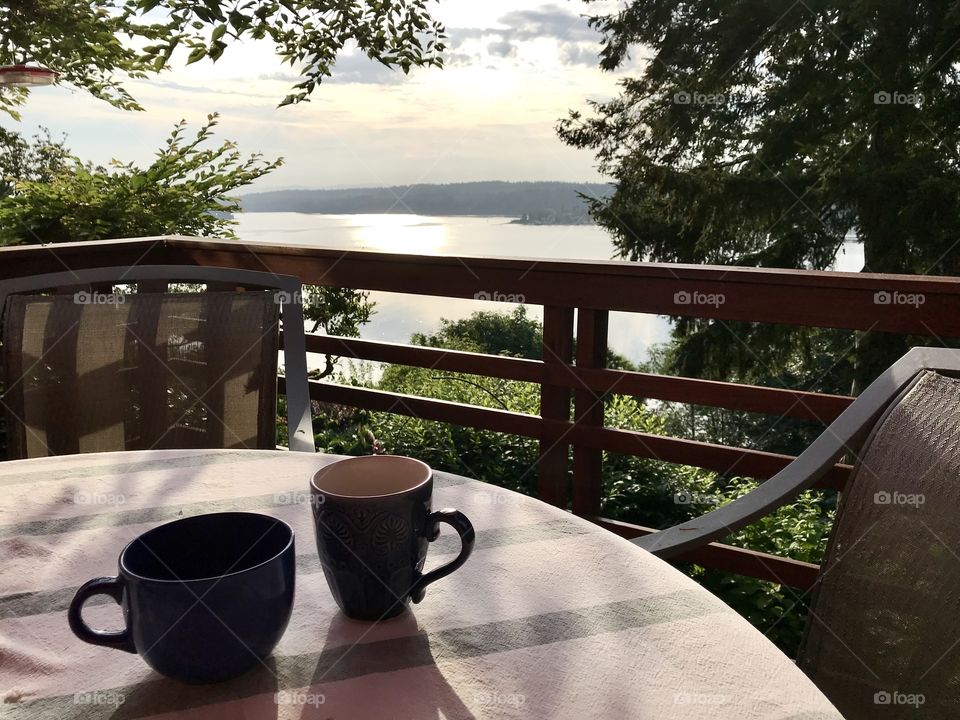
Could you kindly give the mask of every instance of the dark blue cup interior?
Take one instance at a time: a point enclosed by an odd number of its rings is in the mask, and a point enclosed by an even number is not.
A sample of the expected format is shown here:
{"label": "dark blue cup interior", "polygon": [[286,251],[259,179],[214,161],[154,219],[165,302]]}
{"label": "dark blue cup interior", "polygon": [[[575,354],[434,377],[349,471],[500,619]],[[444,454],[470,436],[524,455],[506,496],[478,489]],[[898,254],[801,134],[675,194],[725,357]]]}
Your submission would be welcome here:
{"label": "dark blue cup interior", "polygon": [[185,581],[215,578],[252,569],[278,556],[293,540],[289,525],[270,517],[252,513],[217,513],[187,518],[160,526],[142,535],[127,546],[120,559],[121,567],[128,573],[144,579],[167,581],[176,580]]}

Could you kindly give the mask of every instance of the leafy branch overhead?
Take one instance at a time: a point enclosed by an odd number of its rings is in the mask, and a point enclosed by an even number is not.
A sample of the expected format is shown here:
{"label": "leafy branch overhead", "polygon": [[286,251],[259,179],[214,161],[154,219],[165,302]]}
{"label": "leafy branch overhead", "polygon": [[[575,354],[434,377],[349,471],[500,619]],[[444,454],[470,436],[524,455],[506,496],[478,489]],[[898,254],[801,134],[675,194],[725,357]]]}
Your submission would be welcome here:
{"label": "leafy branch overhead", "polygon": [[[0,5],[0,64],[10,64],[27,60],[58,70],[60,83],[83,89],[117,107],[132,110],[143,109],[121,84],[122,77],[141,78],[168,68],[176,50],[186,51],[186,65],[207,58],[216,62],[234,42],[251,40],[272,42],[279,57],[298,71],[300,78],[280,105],[306,101],[323,79],[331,76],[340,52],[354,46],[373,60],[406,73],[415,66],[441,66],[445,35],[443,26],[431,16],[426,0],[227,0],[28,0]],[[16,116],[15,107],[23,102],[27,94],[5,90],[0,93],[0,109]]]}

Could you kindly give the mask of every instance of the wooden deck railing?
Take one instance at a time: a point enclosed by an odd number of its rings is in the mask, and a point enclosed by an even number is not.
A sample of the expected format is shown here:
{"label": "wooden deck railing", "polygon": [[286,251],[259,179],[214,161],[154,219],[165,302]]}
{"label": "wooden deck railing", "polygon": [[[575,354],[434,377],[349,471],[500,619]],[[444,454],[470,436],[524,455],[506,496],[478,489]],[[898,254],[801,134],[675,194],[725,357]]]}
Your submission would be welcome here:
{"label": "wooden deck railing", "polygon": [[[0,279],[73,268],[150,263],[222,266],[296,275],[306,284],[455,298],[473,298],[480,292],[521,295],[527,304],[544,306],[544,350],[540,361],[340,337],[308,335],[308,352],[538,383],[541,413],[537,416],[324,382],[311,382],[311,396],[318,400],[539,439],[538,492],[541,499],[566,508],[628,538],[647,534],[649,529],[599,517],[603,450],[766,480],[793,460],[791,456],[604,427],[603,398],[607,393],[831,422],[853,401],[851,397],[606,369],[608,312],[614,311],[899,333],[938,339],[960,337],[960,278],[947,278],[616,262],[424,256],[168,237],[0,249]],[[818,568],[813,565],[713,543],[685,556],[686,560],[804,588],[812,586]],[[819,485],[840,490],[851,469],[838,463]],[[683,303],[688,298],[722,294],[723,303]],[[896,301],[910,295],[923,297],[923,304]],[[567,485],[570,448],[573,452],[571,488]]]}

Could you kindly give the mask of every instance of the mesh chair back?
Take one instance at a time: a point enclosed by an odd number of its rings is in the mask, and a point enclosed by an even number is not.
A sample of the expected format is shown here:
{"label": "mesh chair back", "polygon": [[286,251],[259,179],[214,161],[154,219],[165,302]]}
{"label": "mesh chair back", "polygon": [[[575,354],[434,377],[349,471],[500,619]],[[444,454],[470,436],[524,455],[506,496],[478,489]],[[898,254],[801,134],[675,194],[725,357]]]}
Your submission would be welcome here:
{"label": "mesh chair back", "polygon": [[276,394],[279,306],[270,290],[240,292],[210,291],[190,294],[147,292],[115,296],[111,303],[86,303],[80,295],[11,295],[6,302],[3,325],[4,363],[8,385],[4,398],[10,459],[69,453],[171,448],[274,448],[276,444]]}
{"label": "mesh chair back", "polygon": [[960,441],[960,381],[927,371],[885,415],[866,443],[842,501],[818,583],[799,664],[848,720],[883,718],[960,718]]}

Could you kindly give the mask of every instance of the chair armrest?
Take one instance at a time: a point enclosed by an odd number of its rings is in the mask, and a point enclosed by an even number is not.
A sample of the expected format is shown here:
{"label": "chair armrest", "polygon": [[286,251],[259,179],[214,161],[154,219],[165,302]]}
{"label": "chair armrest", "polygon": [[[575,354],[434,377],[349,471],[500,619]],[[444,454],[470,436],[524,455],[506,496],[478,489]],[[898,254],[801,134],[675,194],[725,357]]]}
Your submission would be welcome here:
{"label": "chair armrest", "polygon": [[808,489],[830,469],[843,453],[858,451],[863,441],[888,407],[908,389],[923,370],[940,370],[953,373],[960,372],[960,352],[945,348],[914,348],[876,379],[807,449],[785,468],[754,490],[726,505],[694,519],[631,542],[662,558],[670,558],[724,537],[767,515]]}

